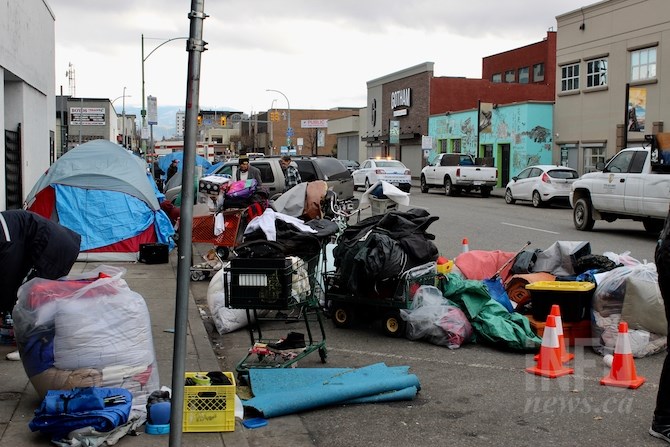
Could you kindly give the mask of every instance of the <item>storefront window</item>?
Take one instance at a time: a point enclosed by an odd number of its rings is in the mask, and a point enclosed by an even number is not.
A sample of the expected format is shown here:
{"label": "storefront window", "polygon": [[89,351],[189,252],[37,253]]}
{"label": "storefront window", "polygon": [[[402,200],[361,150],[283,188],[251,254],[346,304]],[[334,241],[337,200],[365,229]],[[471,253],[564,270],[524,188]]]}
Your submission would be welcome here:
{"label": "storefront window", "polygon": [[584,146],[584,173],[592,172],[596,171],[596,166],[598,162],[605,162],[605,146]]}

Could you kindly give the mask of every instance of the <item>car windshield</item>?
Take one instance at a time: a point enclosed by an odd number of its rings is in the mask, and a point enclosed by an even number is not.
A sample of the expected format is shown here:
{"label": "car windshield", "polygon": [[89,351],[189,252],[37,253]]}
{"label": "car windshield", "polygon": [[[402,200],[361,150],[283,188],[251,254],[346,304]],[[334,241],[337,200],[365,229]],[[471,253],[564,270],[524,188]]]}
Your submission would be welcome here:
{"label": "car windshield", "polygon": [[320,168],[323,172],[323,174],[329,178],[336,178],[342,175],[348,176],[349,172],[338,159],[327,157],[321,158],[315,158],[316,162]]}
{"label": "car windshield", "polygon": [[387,168],[391,168],[406,169],[406,166],[402,163],[398,161],[394,160],[377,160],[375,163],[377,167]]}
{"label": "car windshield", "polygon": [[559,169],[556,169],[548,171],[548,175],[553,178],[560,179],[576,179],[579,177],[577,172],[572,170]]}

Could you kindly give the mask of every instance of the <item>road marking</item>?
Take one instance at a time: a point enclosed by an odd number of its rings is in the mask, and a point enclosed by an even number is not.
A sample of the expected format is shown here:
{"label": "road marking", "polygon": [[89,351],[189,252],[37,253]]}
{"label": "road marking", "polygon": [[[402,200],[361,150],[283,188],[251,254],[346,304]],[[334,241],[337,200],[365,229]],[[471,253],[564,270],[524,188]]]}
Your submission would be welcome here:
{"label": "road marking", "polygon": [[553,234],[559,234],[561,233],[557,232],[531,227],[519,225],[503,222],[501,222],[502,225],[506,225],[515,227],[520,228],[543,232]]}

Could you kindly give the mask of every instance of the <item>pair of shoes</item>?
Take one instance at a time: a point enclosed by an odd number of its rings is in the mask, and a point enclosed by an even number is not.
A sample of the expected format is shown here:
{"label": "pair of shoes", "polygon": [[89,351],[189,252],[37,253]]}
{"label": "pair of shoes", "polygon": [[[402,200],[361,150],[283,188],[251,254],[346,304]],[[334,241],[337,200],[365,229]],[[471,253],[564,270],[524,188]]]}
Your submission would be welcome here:
{"label": "pair of shoes", "polygon": [[6,354],[6,359],[12,361],[19,361],[20,359],[20,355],[18,350]]}
{"label": "pair of shoes", "polygon": [[295,332],[289,332],[286,338],[281,338],[278,342],[274,343],[268,343],[267,346],[269,350],[275,351],[279,351],[295,349],[304,348],[306,347],[304,338],[304,334]]}
{"label": "pair of shoes", "polygon": [[653,421],[648,433],[652,436],[665,441],[666,442],[670,443],[670,425],[657,423]]}

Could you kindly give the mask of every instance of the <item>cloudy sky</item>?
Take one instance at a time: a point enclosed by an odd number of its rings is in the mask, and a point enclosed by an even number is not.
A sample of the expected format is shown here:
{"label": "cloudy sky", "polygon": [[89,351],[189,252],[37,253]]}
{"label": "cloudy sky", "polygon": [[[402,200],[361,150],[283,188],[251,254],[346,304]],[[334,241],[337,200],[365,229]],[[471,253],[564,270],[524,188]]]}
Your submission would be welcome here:
{"label": "cloudy sky", "polygon": [[[275,107],[286,107],[284,96],[265,89],[279,90],[289,99],[291,109],[323,109],[348,106],[365,107],[367,81],[428,61],[435,62],[435,76],[481,77],[481,58],[542,40],[549,29],[556,29],[555,16],[592,4],[593,0],[544,1],[540,0],[333,0],[206,0],[203,38],[208,44],[201,58],[200,107],[237,110],[247,113],[268,110],[276,98]],[[189,35],[190,0],[46,0],[56,16],[56,91],[71,94],[66,74],[71,62],[75,75],[76,96],[114,99],[126,93],[126,106],[141,106],[141,34],[145,36],[145,56],[167,39]],[[156,96],[159,107],[185,105],[188,54],[183,40],[176,40],[159,47],[145,62],[145,94]],[[114,105],[120,111],[122,102],[120,98]]]}

